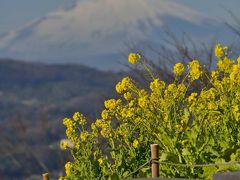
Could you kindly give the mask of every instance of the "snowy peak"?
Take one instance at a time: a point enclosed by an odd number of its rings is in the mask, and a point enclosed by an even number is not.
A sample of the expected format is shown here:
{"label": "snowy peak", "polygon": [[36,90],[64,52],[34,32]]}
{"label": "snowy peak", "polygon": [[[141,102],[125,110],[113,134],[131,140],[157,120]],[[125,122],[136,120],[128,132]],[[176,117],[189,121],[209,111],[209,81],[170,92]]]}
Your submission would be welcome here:
{"label": "snowy peak", "polygon": [[107,55],[113,53],[118,53],[125,41],[140,41],[149,40],[153,35],[152,33],[154,28],[159,28],[164,26],[164,17],[168,16],[175,17],[182,20],[196,25],[200,24],[206,17],[202,14],[187,7],[179,4],[174,1],[158,0],[123,0],[119,1],[107,0],[76,0],[67,5],[67,6],[50,13],[45,16],[30,23],[17,30],[8,33],[0,38],[0,53],[4,51],[5,56],[22,58],[32,60],[42,59],[47,61],[51,60],[54,61],[60,58],[65,59],[76,59],[73,61],[79,61],[79,59],[89,59]]}

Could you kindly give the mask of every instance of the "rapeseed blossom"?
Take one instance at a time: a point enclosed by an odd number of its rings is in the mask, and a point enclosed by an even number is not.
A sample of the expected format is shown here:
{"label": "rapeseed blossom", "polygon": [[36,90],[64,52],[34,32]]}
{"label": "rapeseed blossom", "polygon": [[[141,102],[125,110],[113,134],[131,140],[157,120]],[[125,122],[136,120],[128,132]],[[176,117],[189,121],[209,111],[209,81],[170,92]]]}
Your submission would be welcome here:
{"label": "rapeseed blossom", "polygon": [[140,97],[138,100],[138,104],[141,108],[145,108],[147,105],[147,97]]}
{"label": "rapeseed blossom", "polygon": [[69,148],[74,148],[74,146],[72,142],[68,139],[62,139],[60,142],[60,149],[65,150]]}
{"label": "rapeseed blossom", "polygon": [[67,142],[62,140],[60,142],[60,149],[65,150],[68,148]]}
{"label": "rapeseed blossom", "polygon": [[182,63],[178,63],[174,65],[173,69],[173,73],[177,76],[179,76],[183,74],[185,70],[185,68],[183,64]]}
{"label": "rapeseed blossom", "polygon": [[89,135],[88,131],[84,131],[80,133],[80,137],[82,141],[86,141]]}
{"label": "rapeseed blossom", "polygon": [[161,91],[164,87],[165,89],[165,82],[163,81],[158,80],[160,79],[154,79],[150,84],[150,89],[153,91]]}
{"label": "rapeseed blossom", "polygon": [[233,64],[234,64],[233,60],[229,59],[231,58],[226,57],[225,56],[223,60],[219,60],[217,64],[220,70],[224,71],[222,72],[230,73],[232,69]]}
{"label": "rapeseed blossom", "polygon": [[140,54],[136,53],[130,53],[128,57],[128,60],[130,63],[135,65],[141,58]]}
{"label": "rapeseed blossom", "polygon": [[102,165],[104,161],[103,158],[99,158],[98,161],[100,165]]}
{"label": "rapeseed blossom", "polygon": [[133,83],[131,79],[129,77],[125,77],[121,80],[123,81],[118,82],[115,88],[116,88],[116,92],[120,94],[121,94],[128,90],[129,88],[130,90],[133,86]]}
{"label": "rapeseed blossom", "polygon": [[65,165],[65,171],[67,176],[69,176],[71,172],[72,164],[71,162],[67,162]]}
{"label": "rapeseed blossom", "polygon": [[133,98],[133,94],[129,92],[125,92],[127,93],[124,93],[124,98],[129,101],[130,100]]}
{"label": "rapeseed blossom", "polygon": [[139,143],[140,142],[136,139],[134,139],[133,143],[133,147],[136,148],[138,147]]}
{"label": "rapeseed blossom", "polygon": [[202,72],[201,67],[198,60],[191,60],[193,61],[189,62],[189,70],[190,76],[192,80],[196,80],[199,79],[200,75],[201,77]]}
{"label": "rapeseed blossom", "polygon": [[76,121],[80,122],[79,123],[79,124],[83,125],[87,124],[85,123],[87,122],[85,117],[80,113],[79,112],[75,112],[73,116],[73,120]]}
{"label": "rapeseed blossom", "polygon": [[191,93],[191,94],[188,98],[188,102],[191,103],[195,101],[197,96],[197,93]]}
{"label": "rapeseed blossom", "polygon": [[[240,159],[240,85],[240,58],[233,60],[228,54],[228,47],[222,47],[220,44],[215,47],[215,53],[218,58],[218,67],[210,72],[204,71],[197,59],[188,63],[188,69],[186,69],[182,63],[175,64],[173,68],[174,80],[167,82],[162,81],[161,77],[157,78],[153,75],[151,81],[145,89],[128,77],[123,78],[116,86],[116,90],[118,94],[116,99],[109,99],[104,102],[105,109],[103,109],[100,117],[91,124],[91,128],[85,127],[86,123],[86,118],[78,112],[74,114],[72,118],[64,118],[63,123],[66,127],[66,135],[69,141],[74,145],[70,149],[65,142],[61,143],[62,148],[70,150],[73,155],[73,161],[65,164],[66,176],[61,179],[103,179],[115,177],[119,179],[124,179],[128,175],[130,171],[139,167],[139,165],[149,160],[149,145],[154,142],[160,145],[160,154],[159,161],[164,162],[186,164],[203,164],[216,163],[224,161],[239,161]],[[239,165],[194,168],[190,167],[173,167],[163,164],[160,167],[160,174],[165,177],[173,177],[210,179],[215,172],[220,171],[228,171],[233,169],[240,170]],[[130,178],[140,177],[142,176],[146,177],[151,175],[150,169],[140,169],[138,173],[134,174]],[[139,61],[143,67],[148,68],[148,66],[144,66],[145,61],[137,56],[131,56],[131,63],[135,64]]]}
{"label": "rapeseed blossom", "polygon": [[215,56],[220,59],[222,56],[223,58],[224,52],[224,51],[221,45],[219,44],[218,43],[215,47],[214,53],[215,51]]}
{"label": "rapeseed blossom", "polygon": [[114,99],[108,99],[110,100],[106,100],[104,103],[105,107],[108,109],[114,109],[116,106],[116,100]]}
{"label": "rapeseed blossom", "polygon": [[214,70],[211,72],[211,76],[212,80],[216,80],[218,78],[219,74],[220,73],[216,70]]}
{"label": "rapeseed blossom", "polygon": [[235,64],[234,66],[233,64],[232,70],[230,74],[230,79],[233,81],[238,80],[236,81],[240,81],[240,64]]}

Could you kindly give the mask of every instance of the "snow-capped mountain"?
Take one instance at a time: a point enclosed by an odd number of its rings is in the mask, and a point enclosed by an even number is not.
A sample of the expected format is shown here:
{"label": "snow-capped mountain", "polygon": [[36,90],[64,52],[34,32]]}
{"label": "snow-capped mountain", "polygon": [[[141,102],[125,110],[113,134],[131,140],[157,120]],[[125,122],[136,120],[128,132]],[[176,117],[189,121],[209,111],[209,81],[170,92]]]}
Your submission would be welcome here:
{"label": "snow-capped mountain", "polygon": [[[16,30],[0,35],[0,57],[8,57],[22,59],[32,61],[38,61],[50,63],[80,63],[96,67],[104,68],[116,66],[121,57],[120,52],[126,47],[125,43],[132,42],[136,43],[154,41],[159,38],[159,33],[163,27],[169,25],[181,31],[186,31],[186,28],[196,28],[203,27],[206,21],[210,21],[205,15],[190,8],[180,4],[176,1],[156,0],[76,0],[74,3],[50,13],[43,17],[27,24]],[[207,34],[207,27],[205,29]]]}

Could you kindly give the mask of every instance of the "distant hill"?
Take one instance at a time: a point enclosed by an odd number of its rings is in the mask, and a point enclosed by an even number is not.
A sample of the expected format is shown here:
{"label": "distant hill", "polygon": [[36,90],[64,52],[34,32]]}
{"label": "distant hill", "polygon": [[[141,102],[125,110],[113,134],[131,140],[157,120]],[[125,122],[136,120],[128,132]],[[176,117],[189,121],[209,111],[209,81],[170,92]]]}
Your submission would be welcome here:
{"label": "distant hill", "polygon": [[[36,63],[29,63],[4,59],[0,59],[0,128],[1,132],[0,141],[0,161],[6,163],[1,163],[0,168],[0,177],[12,178],[15,177],[26,177],[32,173],[41,174],[47,168],[51,168],[47,170],[53,171],[63,166],[59,159],[58,148],[57,142],[64,136],[64,129],[62,123],[62,119],[67,116],[71,116],[73,112],[79,111],[89,117],[89,121],[93,120],[99,113],[102,107],[102,103],[105,98],[114,96],[114,87],[116,83],[121,77],[121,73],[105,72],[79,65],[48,65]],[[33,164],[28,162],[33,160]],[[42,166],[43,163],[46,167]],[[48,148],[53,146],[54,148]],[[42,163],[39,162],[41,159]]]}

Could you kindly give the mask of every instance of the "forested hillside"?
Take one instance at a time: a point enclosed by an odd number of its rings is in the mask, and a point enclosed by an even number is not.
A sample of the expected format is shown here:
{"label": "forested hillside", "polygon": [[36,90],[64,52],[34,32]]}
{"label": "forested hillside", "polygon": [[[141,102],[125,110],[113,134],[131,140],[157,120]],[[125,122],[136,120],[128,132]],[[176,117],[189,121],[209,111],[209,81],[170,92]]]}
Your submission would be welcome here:
{"label": "forested hillside", "polygon": [[80,111],[89,117],[89,120],[94,118],[99,112],[102,106],[102,101],[107,97],[113,96],[113,88],[117,81],[121,75],[113,72],[103,72],[80,65],[49,65],[33,63],[29,63],[11,60],[2,59],[0,62],[0,125],[1,132],[0,141],[1,161],[0,170],[0,177],[6,177],[11,178],[7,175],[15,175],[20,178],[28,176],[32,174],[40,174],[44,171],[48,170],[52,172],[63,166],[59,155],[58,142],[64,135],[64,129],[61,122],[64,117],[70,115],[76,111]]}

